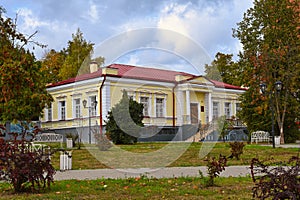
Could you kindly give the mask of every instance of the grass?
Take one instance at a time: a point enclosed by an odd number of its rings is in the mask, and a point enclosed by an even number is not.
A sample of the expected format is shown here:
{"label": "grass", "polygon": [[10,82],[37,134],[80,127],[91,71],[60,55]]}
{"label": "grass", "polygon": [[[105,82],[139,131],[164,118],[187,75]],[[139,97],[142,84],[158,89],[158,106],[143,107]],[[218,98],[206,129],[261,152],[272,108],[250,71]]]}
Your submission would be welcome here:
{"label": "grass", "polygon": [[[243,153],[240,158],[240,160],[232,159],[228,159],[228,166],[235,165],[250,165],[251,159],[255,157],[265,161],[269,161],[273,163],[276,163],[284,161],[288,161],[288,159],[299,154],[299,148],[277,148],[273,149],[272,147],[253,144],[247,144],[244,148]],[[72,149],[72,162],[73,164],[72,169],[93,169],[108,168],[111,166],[107,166],[96,159],[90,152],[97,151],[96,147],[89,145],[89,146],[78,149],[76,147]],[[174,162],[170,162],[169,167],[199,166],[205,166],[206,162],[204,157],[199,157],[199,153],[203,152],[202,147],[202,143],[192,143],[182,155],[177,158]],[[165,147],[169,143],[138,143],[134,145],[120,145],[117,147],[127,152],[132,152],[142,156],[150,152],[155,152]],[[216,143],[214,147],[209,152],[208,156],[216,156],[216,158],[220,154],[228,156],[231,155],[229,143]],[[52,162],[55,168],[55,169],[59,169],[59,157],[60,153],[58,152],[52,157]],[[107,155],[115,150],[113,148],[108,151],[102,152]],[[180,147],[181,143],[177,143],[173,148]],[[94,148],[94,150],[92,151],[87,150],[87,148],[91,149]],[[127,159],[125,158],[118,158],[121,159]],[[209,145],[208,143],[203,145]]]}
{"label": "grass", "polygon": [[8,184],[0,183],[0,188],[1,194],[0,199],[80,199],[154,199],[152,200],[159,199],[251,199],[252,195],[251,190],[253,183],[249,177],[229,178],[216,178],[216,186],[210,187],[205,187],[204,180],[200,178],[193,178],[189,177],[169,179],[155,179],[144,177],[124,179],[109,179],[87,180],[83,181],[77,180],[57,181],[51,186],[51,190],[36,194],[14,194]]}
{"label": "grass", "polygon": [[[205,179],[201,179],[199,174],[199,177],[165,178],[161,179],[149,178],[142,176],[138,178],[118,179],[78,180],[55,181],[50,190],[45,191],[37,194],[14,194],[12,188],[8,183],[0,182],[0,199],[155,199],[252,199],[252,194],[251,190],[254,184],[249,177],[232,177],[226,178],[220,177],[215,179],[216,186],[212,187],[205,187]],[[249,144],[244,147],[244,151],[240,160],[228,159],[228,165],[250,165],[251,159],[256,157],[262,160],[266,160],[274,162],[287,161],[290,157],[299,155],[299,148],[274,148],[267,146]],[[206,162],[203,153],[205,147],[209,149],[209,143],[192,143],[176,160],[169,165],[169,167],[189,166],[205,166]],[[73,169],[89,169],[110,168],[99,161],[90,153],[93,153],[92,149],[97,152],[97,148],[92,145],[88,145],[79,149],[73,147],[72,151]],[[120,149],[126,152],[131,152],[142,156],[150,152],[158,152],[162,149],[167,147],[169,143],[139,143],[134,145],[120,145],[101,153],[108,154],[113,153],[116,149]],[[221,142],[216,144],[208,152],[208,156],[219,156],[219,154],[228,156],[231,154],[229,144]],[[55,168],[59,170],[59,159],[60,153],[58,152],[52,156],[52,162]],[[183,143],[175,143],[171,148],[172,151],[182,147]],[[61,144],[48,144],[53,148],[61,148]],[[199,152],[203,156],[199,157]],[[127,159],[126,157],[121,159]]]}

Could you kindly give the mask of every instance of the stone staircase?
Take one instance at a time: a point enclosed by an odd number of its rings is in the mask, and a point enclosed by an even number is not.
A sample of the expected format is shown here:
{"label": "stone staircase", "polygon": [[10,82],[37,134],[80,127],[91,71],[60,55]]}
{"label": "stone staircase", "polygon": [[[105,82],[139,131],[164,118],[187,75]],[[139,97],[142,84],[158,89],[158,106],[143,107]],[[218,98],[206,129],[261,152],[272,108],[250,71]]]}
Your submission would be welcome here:
{"label": "stone staircase", "polygon": [[218,124],[217,118],[216,120],[214,120],[204,125],[203,124],[199,131],[192,136],[185,140],[187,142],[198,142],[205,138],[207,136],[214,131],[217,130]]}

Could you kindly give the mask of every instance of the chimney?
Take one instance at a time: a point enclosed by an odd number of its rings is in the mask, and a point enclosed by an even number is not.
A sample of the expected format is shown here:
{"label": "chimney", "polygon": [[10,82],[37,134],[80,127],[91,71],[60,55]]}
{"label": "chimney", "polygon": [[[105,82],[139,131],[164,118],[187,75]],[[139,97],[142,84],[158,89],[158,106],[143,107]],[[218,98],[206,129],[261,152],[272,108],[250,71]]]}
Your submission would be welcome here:
{"label": "chimney", "polygon": [[92,61],[90,64],[90,73],[92,73],[98,71],[98,63],[96,61]]}
{"label": "chimney", "polygon": [[118,75],[118,69],[117,68],[109,67],[104,67],[106,68],[102,68],[102,74],[109,75]]}

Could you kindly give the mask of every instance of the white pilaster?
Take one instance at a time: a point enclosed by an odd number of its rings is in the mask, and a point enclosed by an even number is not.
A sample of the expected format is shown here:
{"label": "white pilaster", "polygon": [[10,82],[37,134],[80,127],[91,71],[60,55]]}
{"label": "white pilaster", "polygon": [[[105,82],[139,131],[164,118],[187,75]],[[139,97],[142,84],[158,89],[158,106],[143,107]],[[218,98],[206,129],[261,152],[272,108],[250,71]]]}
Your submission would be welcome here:
{"label": "white pilaster", "polygon": [[103,121],[106,120],[106,116],[108,115],[108,112],[111,108],[110,90],[110,82],[106,81],[108,82],[105,82],[103,87],[102,90],[102,117]]}
{"label": "white pilaster", "polygon": [[184,108],[183,110],[184,106],[183,108],[184,104],[183,97],[183,91],[177,90],[176,101],[176,110],[177,124],[178,126],[182,126],[183,122],[183,114]]}
{"label": "white pilaster", "polygon": [[187,118],[186,121],[187,119],[187,124],[190,124],[191,123],[190,110],[190,92],[188,89],[186,92],[186,114]]}

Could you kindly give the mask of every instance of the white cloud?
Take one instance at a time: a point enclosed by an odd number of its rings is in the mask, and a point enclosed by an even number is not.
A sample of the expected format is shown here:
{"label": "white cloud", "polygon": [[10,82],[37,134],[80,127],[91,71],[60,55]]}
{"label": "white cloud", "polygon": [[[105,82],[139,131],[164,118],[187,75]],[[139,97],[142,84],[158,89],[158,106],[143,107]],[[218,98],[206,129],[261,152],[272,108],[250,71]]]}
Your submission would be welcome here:
{"label": "white cloud", "polygon": [[93,1],[89,1],[89,7],[87,11],[86,12],[88,13],[84,13],[83,16],[86,20],[88,20],[92,23],[94,24],[98,22],[99,22],[100,16],[98,8],[99,8],[97,4],[96,5]]}
{"label": "white cloud", "polygon": [[[72,35],[78,27],[82,30],[86,39],[96,44],[104,42],[113,36],[122,35],[116,38],[118,42],[109,43],[103,54],[115,55],[119,52],[131,51],[140,47],[162,47],[164,49],[184,57],[186,59],[195,63],[199,61],[200,57],[195,50],[196,46],[204,48],[212,59],[218,51],[236,54],[242,48],[238,40],[232,37],[232,30],[236,25],[236,23],[242,20],[243,13],[252,5],[253,0],[194,0],[187,1],[179,0],[154,1],[132,0],[113,1],[109,0],[92,0],[86,1],[80,0],[72,2],[72,4],[67,1],[49,0],[38,1],[28,0],[26,4],[21,0],[12,1],[8,0],[4,0],[4,7],[8,10],[15,10],[20,8],[18,27],[23,32],[30,34],[37,30],[40,32],[36,36],[37,41],[48,44],[50,49],[53,48],[59,50],[66,46]],[[142,32],[143,34],[135,34],[133,30],[139,30],[144,28],[154,28],[170,30],[180,35],[160,32],[159,34],[152,32]],[[141,62],[141,58],[137,57],[129,58],[130,62],[137,63]],[[172,62],[166,55],[165,59],[160,59],[161,62],[167,61]],[[123,34],[129,31],[129,36]],[[125,41],[129,38],[130,42]],[[130,37],[131,34],[135,35]]]}
{"label": "white cloud", "polygon": [[27,32],[28,31],[36,30],[38,27],[45,26],[49,26],[49,23],[42,21],[41,21],[33,14],[32,10],[25,8],[21,8],[23,9],[18,10],[18,14],[20,18],[21,17],[23,21],[22,25],[22,29]]}

